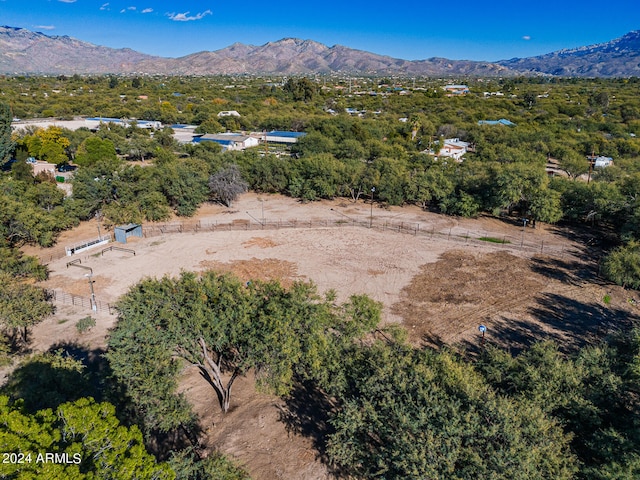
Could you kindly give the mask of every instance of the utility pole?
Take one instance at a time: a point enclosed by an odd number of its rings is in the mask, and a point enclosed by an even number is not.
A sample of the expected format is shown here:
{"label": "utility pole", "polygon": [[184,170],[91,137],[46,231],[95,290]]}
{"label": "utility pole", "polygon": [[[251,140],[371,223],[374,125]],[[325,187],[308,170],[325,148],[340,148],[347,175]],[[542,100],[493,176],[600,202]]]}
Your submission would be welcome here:
{"label": "utility pole", "polygon": [[90,301],[91,305],[91,309],[95,312],[97,311],[97,306],[93,284],[94,282],[92,279],[92,272],[84,275],[88,278],[90,289],[91,294]]}

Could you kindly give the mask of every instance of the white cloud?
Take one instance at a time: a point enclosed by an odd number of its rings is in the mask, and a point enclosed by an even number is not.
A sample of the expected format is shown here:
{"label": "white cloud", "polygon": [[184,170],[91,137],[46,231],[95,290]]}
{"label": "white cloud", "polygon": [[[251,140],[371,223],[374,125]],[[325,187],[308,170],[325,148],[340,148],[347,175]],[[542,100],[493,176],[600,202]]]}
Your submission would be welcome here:
{"label": "white cloud", "polygon": [[78,0],[58,0],[59,2],[66,3],[74,3]]}
{"label": "white cloud", "polygon": [[134,6],[130,6],[125,9],[123,9],[119,12],[122,13],[126,13],[128,11],[136,11],[137,9],[138,8]]}
{"label": "white cloud", "polygon": [[146,8],[140,12],[144,14],[153,12],[153,9],[151,8]]}
{"label": "white cloud", "polygon": [[36,29],[41,30],[54,30],[56,27],[52,25],[38,25],[33,27]]}
{"label": "white cloud", "polygon": [[206,11],[190,16],[190,12],[178,13],[168,13],[167,15],[171,20],[176,21],[180,21],[182,22],[199,20],[203,18],[208,15],[212,15],[212,10],[206,10]]}
{"label": "white cloud", "polygon": [[521,38],[526,41],[527,41],[531,40],[531,36],[527,35],[526,35]]}
{"label": "white cloud", "polygon": [[100,10],[109,10],[109,3],[104,3],[100,8]]}

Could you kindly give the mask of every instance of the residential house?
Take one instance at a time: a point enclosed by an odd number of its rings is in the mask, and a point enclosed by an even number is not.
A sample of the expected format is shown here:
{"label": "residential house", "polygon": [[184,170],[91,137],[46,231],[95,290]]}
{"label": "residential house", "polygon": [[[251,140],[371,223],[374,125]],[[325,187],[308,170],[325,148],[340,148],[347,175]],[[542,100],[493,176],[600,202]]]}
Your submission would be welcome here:
{"label": "residential house", "polygon": [[207,134],[194,137],[193,142],[196,143],[200,143],[209,141],[217,143],[223,147],[223,150],[227,150],[238,151],[257,146],[259,145],[259,139],[253,136],[244,135],[232,133],[225,133],[221,134]]}
{"label": "residential house", "polygon": [[613,158],[609,157],[601,156],[587,156],[588,160],[590,161],[594,168],[604,168],[613,165]]}
{"label": "residential house", "polygon": [[467,142],[462,141],[458,138],[447,139],[441,140],[441,146],[436,155],[435,150],[424,150],[423,153],[433,155],[436,157],[443,157],[452,158],[458,162],[463,162],[463,156],[469,151],[473,151],[471,144]]}
{"label": "residential house", "polygon": [[27,162],[32,164],[33,171],[33,175],[35,176],[41,173],[45,173],[55,178],[56,172],[56,164],[52,164],[45,161],[38,160],[34,162]]}
{"label": "residential house", "polygon": [[464,142],[457,138],[444,139],[443,145],[440,149],[437,156],[440,157],[447,157],[452,158],[458,162],[462,162],[462,157],[466,154],[469,149],[470,145],[468,142]]}
{"label": "residential house", "polygon": [[280,131],[274,131],[276,130],[265,133],[264,138],[267,143],[290,144],[296,143],[300,138],[306,135],[306,132]]}

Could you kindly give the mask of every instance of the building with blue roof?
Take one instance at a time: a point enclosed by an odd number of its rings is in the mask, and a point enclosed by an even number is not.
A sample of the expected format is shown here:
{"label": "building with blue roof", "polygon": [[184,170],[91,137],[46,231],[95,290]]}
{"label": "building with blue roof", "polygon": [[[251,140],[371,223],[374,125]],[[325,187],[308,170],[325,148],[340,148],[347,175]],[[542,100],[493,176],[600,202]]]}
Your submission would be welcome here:
{"label": "building with blue roof", "polygon": [[213,142],[222,146],[224,150],[243,150],[247,148],[254,147],[259,145],[259,139],[253,136],[243,135],[230,133],[228,134],[207,134],[199,136],[195,136],[192,143]]}
{"label": "building with blue roof", "polygon": [[298,140],[306,135],[306,132],[280,131],[275,130],[269,132],[265,134],[265,138],[266,142],[271,143],[276,143],[289,144],[296,143]]}
{"label": "building with blue roof", "polygon": [[480,120],[478,121],[478,125],[500,125],[511,126],[515,126],[516,124],[508,120],[503,118],[504,119],[494,120]]}

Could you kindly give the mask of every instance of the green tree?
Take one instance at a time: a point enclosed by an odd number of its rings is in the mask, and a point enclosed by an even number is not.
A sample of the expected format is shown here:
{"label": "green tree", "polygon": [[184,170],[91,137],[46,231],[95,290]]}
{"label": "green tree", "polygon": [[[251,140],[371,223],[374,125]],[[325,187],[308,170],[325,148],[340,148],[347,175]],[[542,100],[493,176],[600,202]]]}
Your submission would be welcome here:
{"label": "green tree", "polygon": [[442,201],[454,193],[455,186],[454,179],[454,167],[440,162],[434,162],[429,168],[414,173],[411,178],[411,200],[415,202],[425,210],[430,203],[437,205]]}
{"label": "green tree", "polygon": [[563,213],[561,208],[560,193],[549,188],[541,188],[531,194],[529,201],[529,208],[528,213],[534,222],[539,221],[547,223],[557,223],[562,217]]}
{"label": "green tree", "polygon": [[442,212],[451,215],[457,215],[469,218],[477,216],[480,210],[480,205],[474,197],[468,193],[462,190],[461,190],[445,198],[440,202],[439,206]]}
{"label": "green tree", "polygon": [[528,92],[523,95],[523,101],[524,105],[528,107],[530,110],[537,102],[537,98],[536,94],[531,92]]}
{"label": "green tree", "polygon": [[25,142],[28,146],[30,155],[50,163],[57,164],[68,162],[69,159],[66,153],[66,149],[70,146],[70,142],[66,137],[62,128],[55,126],[51,126],[46,129],[38,129],[33,136],[25,138]]}
{"label": "green tree", "polygon": [[10,106],[4,103],[0,103],[0,167],[8,161],[15,148],[15,143],[12,138],[12,129],[11,131],[12,116]]}
{"label": "green tree", "polygon": [[288,79],[284,86],[284,91],[290,94],[294,101],[301,101],[308,102],[312,100],[317,93],[317,85],[306,77],[301,78],[292,78]]}
{"label": "green tree", "polygon": [[310,133],[301,138],[293,145],[291,150],[293,155],[300,156],[324,153],[332,153],[335,149],[335,142],[329,137],[319,132],[310,132]]}
{"label": "green tree", "polygon": [[493,202],[494,206],[499,209],[504,208],[508,209],[510,213],[515,208],[520,206],[523,214],[528,210],[529,204],[533,196],[539,195],[540,190],[545,188],[548,183],[548,178],[542,165],[534,165],[517,162],[517,163],[502,164],[498,166],[495,174]]}
{"label": "green tree", "polygon": [[380,172],[380,180],[376,188],[376,195],[381,201],[386,202],[392,205],[402,205],[407,198],[407,191],[409,184],[409,174],[404,161],[392,158],[383,157],[375,160],[371,166]]}
{"label": "green tree", "polygon": [[568,356],[560,352],[559,347],[551,342],[537,343],[514,358],[508,353],[495,348],[486,349],[476,366],[497,393],[519,402],[532,403],[559,421],[570,439],[572,448],[579,460],[580,470],[577,478],[591,479],[636,478],[640,473],[640,436],[638,432],[638,416],[640,405],[637,399],[639,373],[637,356],[640,351],[640,336],[637,328],[624,329],[599,344],[583,347],[577,354]]}
{"label": "green tree", "polygon": [[619,285],[636,289],[640,289],[640,244],[636,241],[631,241],[627,244],[619,247],[610,252],[605,258],[602,265],[603,274],[610,280]]}
{"label": "green tree", "polygon": [[344,184],[344,164],[335,159],[331,154],[326,153],[324,154],[308,154],[297,160],[292,165],[297,175],[301,182],[297,190],[292,189],[291,194],[307,201],[315,200],[319,198],[333,198],[341,193],[341,188]]}
{"label": "green tree", "polygon": [[36,280],[45,280],[48,275],[48,270],[46,266],[40,264],[39,258],[25,255],[17,248],[10,246],[5,239],[0,238],[0,271],[9,274],[15,279],[21,279],[32,278]]}
{"label": "green tree", "polygon": [[93,136],[85,139],[78,148],[75,161],[79,166],[88,166],[102,160],[109,161],[115,161],[117,157],[114,144],[108,139],[100,139],[99,137]]}
{"label": "green tree", "polygon": [[559,166],[565,172],[574,180],[580,176],[587,173],[590,167],[589,162],[584,156],[571,149],[565,149],[560,153]]}
{"label": "green tree", "polygon": [[[0,396],[0,447],[4,453],[32,455],[26,462],[12,463],[5,462],[0,465],[0,475],[10,478],[29,478],[118,479],[173,479],[176,475],[167,464],[157,463],[154,457],[146,452],[140,431],[134,426],[128,428],[121,425],[115,414],[115,408],[110,403],[95,403],[92,399],[82,398],[72,403],[66,403],[58,407],[55,412],[49,409],[39,411],[34,414],[27,413],[20,404],[10,405],[7,397]],[[47,453],[58,455],[58,461],[44,457]]]}
{"label": "green tree", "polygon": [[475,479],[480,478],[507,479],[570,479],[576,470],[576,462],[568,447],[569,438],[564,435],[558,423],[546,416],[540,408],[521,402],[516,402],[494,394],[482,378],[473,369],[447,352],[419,351],[398,344],[388,345],[377,343],[369,347],[355,347],[344,359],[341,373],[336,376],[344,379],[331,392],[340,400],[340,406],[331,421],[336,431],[329,438],[328,452],[330,459],[347,473],[359,478],[413,479]]}
{"label": "green tree", "polygon": [[272,193],[285,193],[291,176],[291,166],[288,159],[282,159],[274,155],[267,155],[264,157],[256,157],[247,168],[248,172],[247,176],[252,189],[259,192]]}
{"label": "green tree", "polygon": [[604,113],[608,110],[610,101],[608,93],[604,91],[598,91],[589,96],[588,102],[590,106],[595,107],[601,108]]}
{"label": "green tree", "polygon": [[209,191],[208,184],[208,169],[206,165],[203,161],[196,159],[191,159],[187,160],[173,160],[158,166],[158,172],[161,190],[164,195],[177,214],[181,216],[192,216],[196,211],[198,206],[207,199]]}
{"label": "green tree", "polygon": [[41,288],[17,281],[4,272],[0,272],[0,324],[7,330],[14,339],[20,333],[22,342],[26,344],[30,327],[40,322],[54,311],[53,305],[49,302],[45,291]]}
{"label": "green tree", "polygon": [[90,396],[94,397],[99,393],[95,385],[93,385],[84,364],[61,350],[51,353],[36,354],[24,359],[10,375],[2,389],[2,395],[7,395],[12,403],[20,402],[22,410],[32,414],[45,409],[55,409],[63,403],[78,400],[83,397]]}
{"label": "green tree", "polygon": [[231,389],[236,378],[254,369],[258,385],[277,394],[286,394],[290,389],[295,375],[319,375],[325,358],[338,358],[330,355],[335,335],[344,339],[375,327],[379,319],[380,307],[354,298],[343,308],[344,316],[339,315],[333,306],[319,297],[312,284],[296,283],[288,291],[276,282],[250,282],[245,286],[231,276],[206,272],[199,280],[193,273],[183,273],[179,279],[146,280],[131,289],[118,304],[120,315],[117,327],[110,337],[108,357],[115,374],[127,387],[133,399],[142,409],[147,420],[160,428],[174,427],[189,417],[183,406],[178,408],[183,400],[175,395],[176,377],[181,360],[198,369],[216,393],[224,413],[230,408]]}
{"label": "green tree", "polygon": [[192,449],[187,449],[182,451],[174,453],[168,462],[169,464],[176,473],[176,479],[181,480],[250,480],[248,473],[227,458],[218,453],[211,454],[204,459],[199,459]]}

